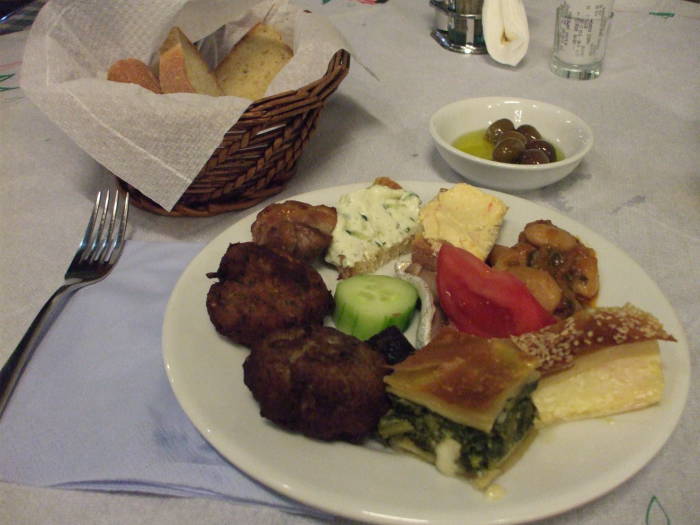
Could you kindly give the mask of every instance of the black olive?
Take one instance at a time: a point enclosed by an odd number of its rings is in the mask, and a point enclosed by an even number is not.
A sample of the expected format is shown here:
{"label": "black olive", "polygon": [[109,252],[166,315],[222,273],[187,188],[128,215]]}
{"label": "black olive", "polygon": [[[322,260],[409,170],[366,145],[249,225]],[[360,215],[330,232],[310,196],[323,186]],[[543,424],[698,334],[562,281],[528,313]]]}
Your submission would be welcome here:
{"label": "black olive", "polygon": [[507,118],[503,118],[495,121],[487,128],[486,135],[486,139],[491,143],[495,144],[500,136],[503,132],[515,129],[513,122]]}
{"label": "black olive", "polygon": [[517,131],[524,135],[524,136],[530,140],[537,140],[541,138],[541,134],[539,132],[534,126],[525,124],[518,126]]}
{"label": "black olive", "polygon": [[550,162],[548,156],[542,150],[536,149],[525,149],[522,153],[519,158],[519,164],[545,164]]}
{"label": "black olive", "polygon": [[552,144],[544,140],[530,140],[526,145],[526,149],[538,149],[544,152],[547,156],[550,162],[554,162],[557,160],[556,153],[555,149]]}
{"label": "black olive", "polygon": [[516,163],[525,149],[524,145],[520,140],[513,138],[507,138],[500,141],[494,149],[492,156],[493,160],[500,162],[511,163]]}
{"label": "black olive", "polygon": [[526,144],[528,141],[527,137],[521,133],[517,131],[513,130],[509,130],[502,133],[498,138],[495,144],[497,145],[500,141],[506,138],[514,138]]}
{"label": "black olive", "polygon": [[413,346],[404,335],[397,327],[392,325],[372,337],[366,341],[371,347],[383,355],[387,363],[393,365],[402,361],[415,352],[415,348]]}

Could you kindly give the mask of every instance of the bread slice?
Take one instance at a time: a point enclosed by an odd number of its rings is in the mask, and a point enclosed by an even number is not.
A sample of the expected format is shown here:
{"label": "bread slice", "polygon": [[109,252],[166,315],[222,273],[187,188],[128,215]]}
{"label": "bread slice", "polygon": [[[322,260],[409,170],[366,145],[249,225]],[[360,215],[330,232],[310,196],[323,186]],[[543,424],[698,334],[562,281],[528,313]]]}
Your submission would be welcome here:
{"label": "bread slice", "polygon": [[340,278],[344,278],[363,273],[371,273],[390,261],[409,251],[413,238],[420,228],[418,219],[421,201],[417,194],[405,190],[393,180],[384,177],[378,179],[369,187],[342,196],[336,206],[337,220],[332,236],[332,241],[326,256],[326,261],[337,268]]}
{"label": "bread slice", "polygon": [[111,81],[136,84],[155,93],[163,93],[158,80],[151,70],[145,63],[138,59],[134,58],[126,58],[115,62],[110,67],[107,73],[107,79]]}
{"label": "bread slice", "polygon": [[179,92],[204,94],[212,96],[219,96],[223,94],[213,73],[196,48],[183,32],[177,27],[173,27],[160,49],[159,76],[161,87],[163,93],[179,93]]}
{"label": "bread slice", "polygon": [[471,253],[480,259],[485,260],[495,243],[508,208],[500,199],[466,183],[458,183],[449,189],[443,190],[424,206],[420,214],[422,234],[417,236],[412,247],[413,259],[429,269],[434,269],[434,259],[444,241]]}
{"label": "bread slice", "polygon": [[216,68],[216,78],[225,95],[234,96],[255,100],[263,97],[270,83],[277,74],[289,61],[293,55],[291,48],[283,42],[281,35],[274,27],[262,23],[258,23],[250,29],[242,39],[238,42]]}

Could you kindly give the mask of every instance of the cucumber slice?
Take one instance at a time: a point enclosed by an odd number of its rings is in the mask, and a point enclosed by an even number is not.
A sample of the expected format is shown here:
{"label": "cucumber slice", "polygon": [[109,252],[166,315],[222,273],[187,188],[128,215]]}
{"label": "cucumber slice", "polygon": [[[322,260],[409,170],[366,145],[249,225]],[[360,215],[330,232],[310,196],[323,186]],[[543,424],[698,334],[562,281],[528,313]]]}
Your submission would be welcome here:
{"label": "cucumber slice", "polygon": [[335,307],[333,319],[338,330],[356,337],[362,340],[366,340],[390,326],[395,326],[403,331],[408,327],[416,307],[418,293],[413,285],[401,279],[382,275],[364,274],[344,279],[338,283],[335,293]]}

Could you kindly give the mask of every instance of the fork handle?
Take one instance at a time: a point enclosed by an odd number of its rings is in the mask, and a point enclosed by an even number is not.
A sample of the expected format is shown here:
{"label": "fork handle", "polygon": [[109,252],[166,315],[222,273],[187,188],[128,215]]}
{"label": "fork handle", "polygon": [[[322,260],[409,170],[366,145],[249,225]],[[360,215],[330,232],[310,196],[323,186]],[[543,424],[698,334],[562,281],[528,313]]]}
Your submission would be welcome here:
{"label": "fork handle", "polygon": [[67,298],[79,287],[74,283],[66,283],[57,289],[40,310],[25,334],[0,371],[0,417],[1,417],[23,371],[46,330],[54,320],[57,312],[65,303]]}

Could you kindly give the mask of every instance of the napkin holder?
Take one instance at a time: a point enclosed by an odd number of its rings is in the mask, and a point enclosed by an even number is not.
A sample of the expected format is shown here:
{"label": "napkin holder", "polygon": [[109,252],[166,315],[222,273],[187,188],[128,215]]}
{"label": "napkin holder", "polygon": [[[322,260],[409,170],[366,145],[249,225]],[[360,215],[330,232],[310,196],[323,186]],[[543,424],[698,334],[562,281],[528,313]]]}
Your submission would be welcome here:
{"label": "napkin holder", "polygon": [[294,91],[288,91],[254,101],[224,136],[221,143],[171,211],[166,210],[124,181],[117,179],[118,184],[130,194],[131,203],[144,210],[165,216],[205,217],[248,208],[283,190],[286,184],[295,174],[297,162],[315,127],[327,99],[337,88],[349,71],[350,53],[341,49],[334,54],[323,77]]}
{"label": "napkin holder", "polygon": [[483,54],[487,52],[484,40],[481,16],[481,11],[483,0],[431,0],[430,4],[436,9],[435,20],[435,26],[431,33],[432,37],[444,48],[454,52],[465,54]]}

